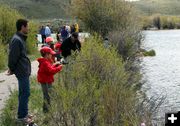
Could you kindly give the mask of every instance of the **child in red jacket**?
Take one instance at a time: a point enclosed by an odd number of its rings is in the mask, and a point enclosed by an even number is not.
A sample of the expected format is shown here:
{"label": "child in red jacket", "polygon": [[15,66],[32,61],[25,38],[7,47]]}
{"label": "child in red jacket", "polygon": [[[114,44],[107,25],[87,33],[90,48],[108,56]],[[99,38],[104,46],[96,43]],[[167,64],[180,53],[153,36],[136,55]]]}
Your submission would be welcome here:
{"label": "child in red jacket", "polygon": [[50,98],[49,94],[51,91],[52,86],[52,82],[54,82],[54,78],[53,75],[62,70],[62,65],[58,64],[54,64],[53,66],[52,56],[56,54],[51,48],[47,47],[42,47],[40,51],[42,58],[39,58],[37,59],[39,63],[39,69],[37,75],[38,82],[41,84],[44,100],[43,107],[43,112],[48,112],[48,106],[50,106]]}

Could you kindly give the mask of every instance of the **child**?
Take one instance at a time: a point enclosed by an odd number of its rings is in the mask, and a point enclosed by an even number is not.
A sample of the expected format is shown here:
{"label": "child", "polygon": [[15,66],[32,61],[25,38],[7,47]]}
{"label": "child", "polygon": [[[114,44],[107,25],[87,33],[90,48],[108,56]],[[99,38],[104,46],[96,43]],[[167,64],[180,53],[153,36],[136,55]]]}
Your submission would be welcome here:
{"label": "child", "polygon": [[61,41],[58,41],[54,46],[54,47],[56,54],[57,61],[60,61],[61,57],[61,51],[62,53],[61,46],[62,45]]}
{"label": "child", "polygon": [[47,37],[45,40],[46,43],[42,45],[42,47],[46,46],[52,48],[50,49],[54,50],[54,45],[53,41],[54,41],[52,37]]}
{"label": "child", "polygon": [[[47,37],[45,40],[46,43],[43,45],[41,46],[44,47],[50,47],[54,52],[54,47],[53,38],[51,37]],[[52,59],[55,64],[55,56],[57,55],[53,55],[52,58]]]}
{"label": "child", "polygon": [[52,82],[54,82],[54,78],[53,75],[62,70],[62,65],[58,64],[54,64],[53,66],[52,56],[56,54],[51,48],[44,46],[46,47],[42,47],[40,51],[42,58],[39,58],[37,59],[39,63],[39,68],[37,76],[38,81],[41,85],[43,93],[44,100],[43,107],[43,112],[45,112],[45,113],[49,111],[48,107],[50,106],[50,97],[49,95],[51,91],[52,87]]}

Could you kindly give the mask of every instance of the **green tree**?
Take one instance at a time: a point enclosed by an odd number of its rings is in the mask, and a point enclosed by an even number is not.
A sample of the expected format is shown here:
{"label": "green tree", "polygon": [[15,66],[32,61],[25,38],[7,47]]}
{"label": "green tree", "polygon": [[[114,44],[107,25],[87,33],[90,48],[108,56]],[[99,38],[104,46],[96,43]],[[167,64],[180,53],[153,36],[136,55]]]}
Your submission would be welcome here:
{"label": "green tree", "polygon": [[71,0],[71,5],[72,15],[76,17],[82,21],[85,25],[88,30],[92,33],[95,32],[99,34],[104,38],[105,37],[109,37],[111,42],[115,45],[118,51],[123,57],[125,60],[129,57],[133,56],[137,50],[139,46],[141,38],[140,28],[138,22],[138,18],[136,12],[133,8],[132,5],[124,1],[120,0]]}

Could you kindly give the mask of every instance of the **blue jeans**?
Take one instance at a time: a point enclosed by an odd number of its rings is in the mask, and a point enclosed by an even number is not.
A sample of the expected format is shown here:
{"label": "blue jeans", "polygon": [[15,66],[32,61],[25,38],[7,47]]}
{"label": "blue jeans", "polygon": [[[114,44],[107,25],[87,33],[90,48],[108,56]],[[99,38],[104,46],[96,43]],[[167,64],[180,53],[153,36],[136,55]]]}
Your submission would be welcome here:
{"label": "blue jeans", "polygon": [[27,116],[28,114],[28,99],[30,95],[30,86],[29,77],[20,77],[22,78],[17,78],[18,80],[19,93],[18,98],[18,103],[19,101],[18,106],[18,118],[23,118]]}

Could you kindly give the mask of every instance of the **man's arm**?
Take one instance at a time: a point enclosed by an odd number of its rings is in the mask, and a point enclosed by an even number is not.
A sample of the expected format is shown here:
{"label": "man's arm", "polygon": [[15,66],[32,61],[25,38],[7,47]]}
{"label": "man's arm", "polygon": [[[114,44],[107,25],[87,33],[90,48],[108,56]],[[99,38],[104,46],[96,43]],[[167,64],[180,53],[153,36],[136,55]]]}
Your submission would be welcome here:
{"label": "man's arm", "polygon": [[8,65],[10,72],[10,73],[14,73],[14,72],[16,68],[16,66],[20,57],[21,45],[21,44],[20,40],[16,39],[14,39],[9,46],[9,50],[8,61]]}

